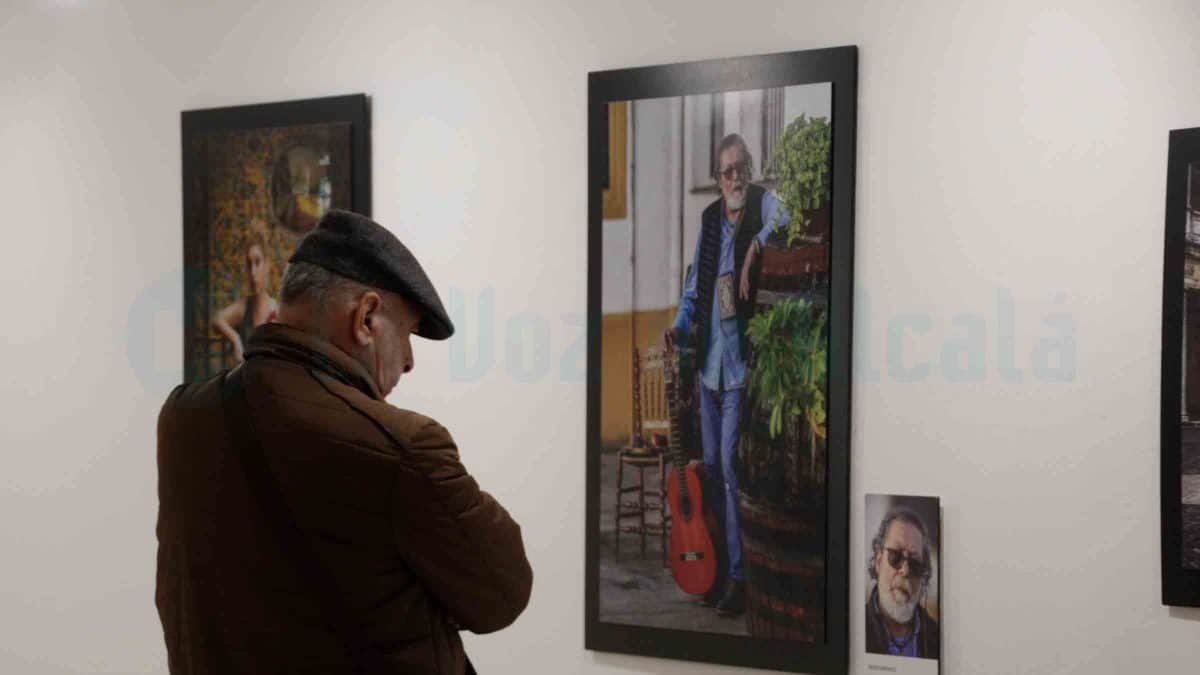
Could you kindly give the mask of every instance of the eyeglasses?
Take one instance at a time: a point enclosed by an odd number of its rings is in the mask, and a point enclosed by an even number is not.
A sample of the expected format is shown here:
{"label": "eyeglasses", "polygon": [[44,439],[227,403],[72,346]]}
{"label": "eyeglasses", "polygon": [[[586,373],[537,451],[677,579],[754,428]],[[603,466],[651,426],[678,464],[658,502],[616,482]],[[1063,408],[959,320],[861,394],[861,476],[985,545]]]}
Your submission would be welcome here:
{"label": "eyeglasses", "polygon": [[734,180],[735,177],[749,178],[751,173],[751,166],[747,163],[742,163],[728,167],[717,174],[726,180]]}
{"label": "eyeglasses", "polygon": [[885,547],[888,563],[895,571],[900,571],[903,563],[908,562],[908,577],[922,577],[927,569],[927,563],[921,559],[910,557],[906,552],[891,548]]}

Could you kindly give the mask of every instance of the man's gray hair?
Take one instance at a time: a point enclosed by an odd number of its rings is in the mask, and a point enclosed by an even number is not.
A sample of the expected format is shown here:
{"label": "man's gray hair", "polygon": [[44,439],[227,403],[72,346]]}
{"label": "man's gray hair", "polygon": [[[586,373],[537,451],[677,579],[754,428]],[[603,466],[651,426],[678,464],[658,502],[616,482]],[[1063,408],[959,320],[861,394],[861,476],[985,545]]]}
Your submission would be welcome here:
{"label": "man's gray hair", "polygon": [[739,164],[743,165],[752,170],[753,166],[753,158],[743,137],[737,133],[732,133],[725,136],[720,142],[714,155],[713,171],[715,176],[719,173],[720,169],[719,164],[721,154],[729,148],[734,147],[738,149],[739,153]]}
{"label": "man's gray hair", "polygon": [[330,304],[348,296],[359,294],[369,289],[363,284],[332,272],[318,265],[306,262],[295,262],[288,265],[282,279],[280,295],[280,301],[285,304],[310,304],[322,314]]}
{"label": "man's gray hair", "polygon": [[884,547],[884,543],[889,529],[892,523],[898,520],[909,524],[918,530],[922,538],[922,558],[925,563],[925,569],[922,575],[923,581],[928,581],[932,574],[931,560],[932,548],[928,531],[922,519],[914,511],[905,507],[899,506],[891,508],[881,522],[879,529],[872,542],[872,553],[867,564],[869,576],[873,579],[877,579],[877,572],[875,568],[875,563]]}

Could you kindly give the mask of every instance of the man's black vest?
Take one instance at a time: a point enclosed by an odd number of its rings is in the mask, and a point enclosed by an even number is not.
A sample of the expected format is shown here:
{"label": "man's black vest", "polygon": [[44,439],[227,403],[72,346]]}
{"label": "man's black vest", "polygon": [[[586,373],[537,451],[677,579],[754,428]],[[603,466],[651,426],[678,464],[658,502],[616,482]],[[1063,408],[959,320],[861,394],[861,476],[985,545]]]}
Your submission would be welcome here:
{"label": "man's black vest", "polygon": [[[696,331],[697,365],[702,368],[707,359],[710,336],[713,299],[720,255],[721,228],[724,198],[712,202],[702,213],[700,239],[696,276],[697,297],[693,325]],[[735,226],[733,283],[740,354],[743,360],[748,360],[750,353],[747,329],[749,320],[754,312],[759,270],[753,269],[750,276],[750,298],[744,301],[739,293],[741,269],[752,240],[763,228],[762,207],[764,188],[754,184],[747,184],[746,199],[740,220]],[[756,269],[761,263],[761,256],[756,262]]]}

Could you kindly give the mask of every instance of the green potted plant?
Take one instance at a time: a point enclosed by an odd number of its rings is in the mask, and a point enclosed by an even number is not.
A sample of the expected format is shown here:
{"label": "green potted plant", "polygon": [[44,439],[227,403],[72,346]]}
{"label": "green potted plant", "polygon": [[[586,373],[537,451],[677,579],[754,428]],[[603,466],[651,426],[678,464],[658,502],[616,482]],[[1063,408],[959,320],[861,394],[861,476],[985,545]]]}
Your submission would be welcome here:
{"label": "green potted plant", "polygon": [[802,114],[784,128],[771,156],[770,168],[776,179],[776,191],[791,217],[784,231],[786,235],[786,246],[791,247],[802,240],[812,222],[812,216],[830,197],[830,153],[832,142],[832,130],[825,117],[809,118]]}
{"label": "green potted plant", "polygon": [[[751,440],[755,450],[751,472],[772,483],[780,482],[779,490],[763,485],[767,492],[786,492],[786,485],[798,485],[805,474],[810,479],[817,479],[819,441],[826,435],[826,412],[825,389],[827,361],[827,326],[825,312],[802,298],[787,298],[751,318],[747,331],[753,350],[753,367],[748,384],[749,403],[765,420],[765,424],[751,425],[747,432],[760,436]],[[801,466],[801,454],[807,454],[809,467]],[[807,453],[801,453],[801,445],[807,446]],[[780,494],[786,501],[789,496]]]}
{"label": "green potted plant", "polygon": [[769,171],[776,179],[776,192],[790,218],[787,224],[773,233],[763,259],[763,274],[796,283],[801,272],[811,271],[814,266],[823,268],[826,254],[822,235],[828,226],[828,203],[830,195],[830,152],[832,141],[831,127],[825,117],[809,118],[802,114],[786,126],[770,157]]}

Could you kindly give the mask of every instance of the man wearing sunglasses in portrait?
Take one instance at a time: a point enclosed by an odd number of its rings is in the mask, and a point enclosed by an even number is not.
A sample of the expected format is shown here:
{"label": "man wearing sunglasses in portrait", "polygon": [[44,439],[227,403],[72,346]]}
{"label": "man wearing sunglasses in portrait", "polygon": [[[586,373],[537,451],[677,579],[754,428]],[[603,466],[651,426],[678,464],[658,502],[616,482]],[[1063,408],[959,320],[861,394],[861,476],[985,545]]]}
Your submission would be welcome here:
{"label": "man wearing sunglasses in portrait", "polygon": [[[745,612],[740,531],[737,501],[738,484],[734,466],[743,393],[747,378],[748,324],[755,308],[757,262],[761,249],[774,229],[789,222],[788,212],[775,195],[750,181],[754,162],[742,137],[737,133],[726,136],[717,147],[718,165],[715,176],[722,195],[702,211],[700,231],[673,327],[667,330],[663,338],[668,351],[679,339],[692,342],[701,381],[700,394],[701,439],[706,480],[705,501],[724,528],[726,584],[719,579],[704,597],[703,604],[716,608],[723,617],[737,617]],[[722,533],[712,533],[715,541]]]}
{"label": "man wearing sunglasses in portrait", "polygon": [[901,506],[889,510],[872,542],[872,555],[868,562],[868,574],[876,581],[866,605],[866,649],[868,653],[936,659],[940,656],[940,632],[936,621],[927,613],[922,604],[932,573],[930,564],[932,548],[927,527],[916,513]]}

